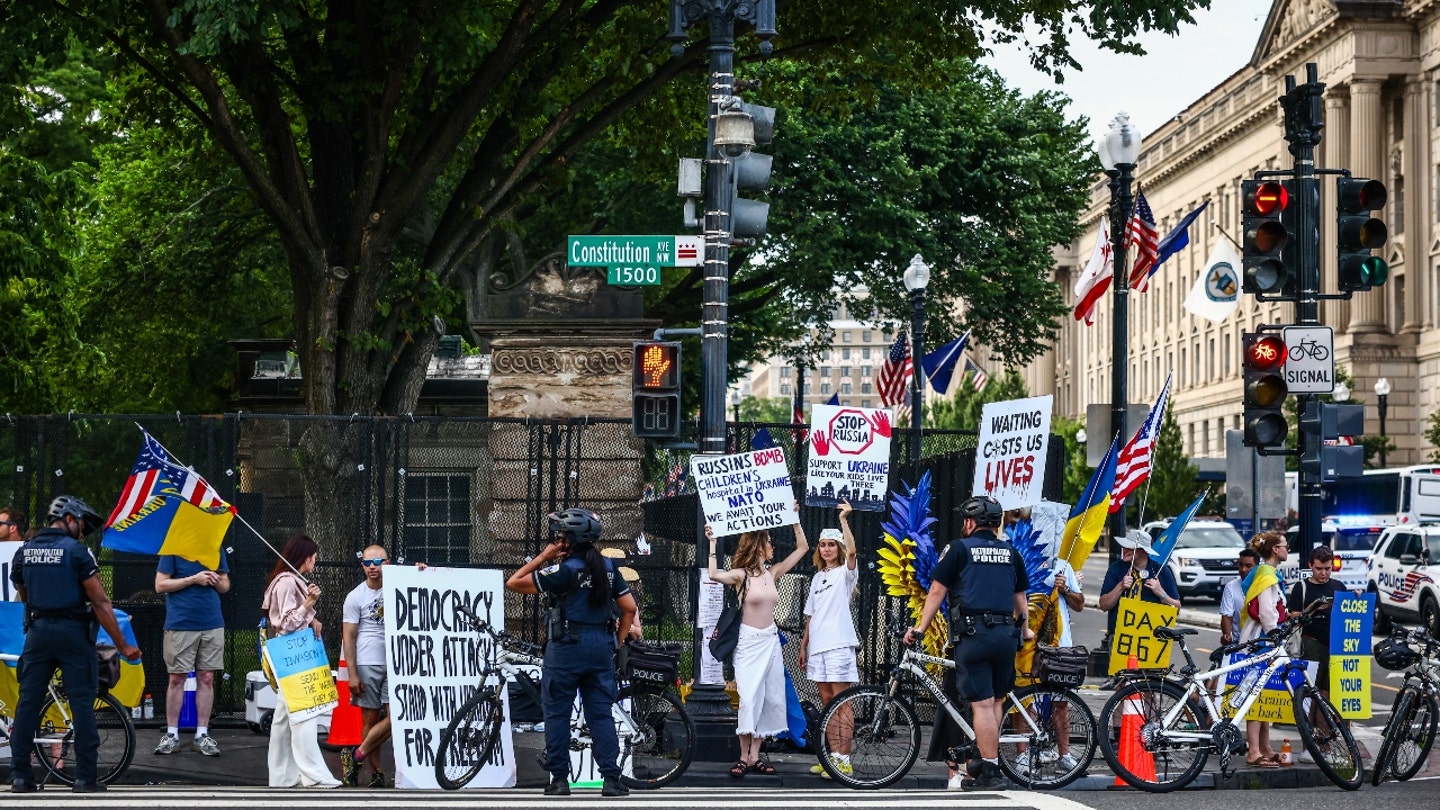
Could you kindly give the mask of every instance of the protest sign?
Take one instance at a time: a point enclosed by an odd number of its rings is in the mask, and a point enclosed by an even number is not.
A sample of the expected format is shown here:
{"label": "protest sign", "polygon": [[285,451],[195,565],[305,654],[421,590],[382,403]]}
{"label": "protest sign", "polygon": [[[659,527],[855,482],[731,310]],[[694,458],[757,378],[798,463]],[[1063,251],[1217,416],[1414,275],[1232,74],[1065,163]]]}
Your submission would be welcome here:
{"label": "protest sign", "polygon": [[1171,642],[1154,637],[1154,630],[1159,627],[1174,627],[1178,616],[1178,608],[1158,603],[1146,602],[1134,597],[1122,597],[1116,607],[1117,614],[1108,672],[1112,675],[1128,666],[1128,658],[1133,655],[1136,659],[1136,666],[1142,669],[1165,668],[1169,666],[1171,650]]}
{"label": "protest sign", "polygon": [[309,627],[303,627],[298,631],[265,640],[264,654],[278,685],[279,699],[284,700],[289,713],[296,723],[322,715],[338,705],[338,694],[324,646]]}
{"label": "protest sign", "polygon": [[1372,627],[1377,595],[1372,592],[1360,595],[1348,592],[1336,595],[1331,608],[1329,686],[1331,702],[1344,719],[1367,719],[1372,716],[1371,693]]}
{"label": "protest sign", "polygon": [[[723,611],[725,595],[723,584],[710,579],[706,568],[701,568],[699,572],[700,588],[696,625],[702,640],[708,641]],[[711,655],[708,643],[700,643],[701,663],[699,683],[712,684],[725,684],[722,663]]]}
{"label": "protest sign", "polygon": [[690,477],[695,481],[706,521],[718,538],[748,531],[776,528],[799,523],[793,491],[783,449],[774,447],[737,454],[720,456],[694,455],[690,462]]}
{"label": "protest sign", "polygon": [[885,511],[888,485],[891,438],[891,416],[888,410],[847,407],[817,404],[812,406],[810,434],[811,449],[807,469],[806,506],[834,507],[847,499],[854,509],[864,511]]}
{"label": "protest sign", "polygon": [[[440,735],[477,689],[480,673],[497,656],[491,640],[481,635],[455,608],[462,605],[496,628],[504,627],[503,583],[501,571],[489,570],[387,566],[384,574],[385,600],[383,609],[394,755],[397,787],[437,789],[434,764]],[[501,689],[505,718],[490,758],[467,788],[514,786],[516,775],[508,700]],[[466,750],[451,751],[457,764],[463,764]]]}
{"label": "protest sign", "polygon": [[987,494],[999,501],[1006,510],[1032,505],[1040,501],[1044,483],[1051,415],[1052,397],[1047,395],[1023,399],[989,403],[983,406],[978,439],[972,494]]}
{"label": "protest sign", "polygon": [[16,553],[23,546],[23,542],[0,542],[0,601],[19,601],[10,578],[12,562]]}
{"label": "protest sign", "polygon": [[[1286,668],[1277,669],[1266,681],[1255,701],[1245,715],[1245,719],[1250,720],[1293,725],[1294,719],[1292,689],[1298,688],[1308,676],[1312,681],[1317,671],[1317,663],[1303,660],[1306,669],[1286,672]],[[1263,673],[1266,662],[1259,662],[1253,666],[1234,670],[1225,674],[1226,683],[1222,693],[1221,709],[1228,716],[1233,716],[1236,707],[1230,704],[1231,693],[1242,684],[1248,676],[1258,677]],[[1243,653],[1233,653],[1226,656],[1225,662],[1227,666],[1242,662],[1250,657]]]}

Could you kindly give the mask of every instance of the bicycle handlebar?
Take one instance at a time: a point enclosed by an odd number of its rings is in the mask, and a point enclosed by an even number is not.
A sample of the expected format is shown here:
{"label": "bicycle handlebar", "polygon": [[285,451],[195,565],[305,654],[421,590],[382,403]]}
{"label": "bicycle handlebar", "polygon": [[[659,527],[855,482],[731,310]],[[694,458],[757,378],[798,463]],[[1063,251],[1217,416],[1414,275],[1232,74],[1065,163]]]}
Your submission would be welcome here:
{"label": "bicycle handlebar", "polygon": [[529,655],[539,656],[543,651],[540,646],[515,637],[503,630],[496,630],[467,607],[463,605],[456,605],[456,612],[465,616],[476,629],[507,649]]}

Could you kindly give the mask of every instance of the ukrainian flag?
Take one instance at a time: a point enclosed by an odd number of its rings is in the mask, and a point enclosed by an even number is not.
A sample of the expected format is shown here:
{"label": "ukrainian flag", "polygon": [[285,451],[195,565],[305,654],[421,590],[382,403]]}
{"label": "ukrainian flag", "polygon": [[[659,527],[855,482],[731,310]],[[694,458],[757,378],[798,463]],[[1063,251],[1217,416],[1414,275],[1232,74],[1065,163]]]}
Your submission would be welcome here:
{"label": "ukrainian flag", "polygon": [[[133,708],[139,705],[143,696],[145,684],[145,676],[142,659],[132,660],[121,658],[120,681],[109,691],[124,707]],[[121,633],[127,643],[139,647],[129,615],[121,610],[115,609],[114,614]],[[106,644],[118,647],[103,626],[98,630],[96,645]]]}
{"label": "ukrainian flag", "polygon": [[106,527],[102,540],[102,547],[133,553],[179,556],[199,563],[212,570],[218,568],[223,539],[235,512],[198,473],[175,463],[163,446],[142,429],[143,440],[142,449]]}
{"label": "ukrainian flag", "polygon": [[1251,601],[1266,591],[1270,587],[1279,585],[1280,581],[1276,569],[1271,565],[1263,563],[1255,566],[1242,580],[1242,589],[1245,594],[1247,609],[1241,612],[1242,624],[1256,621],[1249,616],[1248,606]]}
{"label": "ukrainian flag", "polygon": [[1114,485],[1118,447],[1117,437],[1096,470],[1069,516],[1061,538],[1059,558],[1064,559],[1077,571],[1081,569],[1093,549],[1104,526],[1109,513],[1110,495]]}
{"label": "ukrainian flag", "polygon": [[[25,637],[23,626],[25,610],[24,604],[19,602],[0,602],[0,653],[18,658],[23,652]],[[121,681],[110,691],[124,707],[132,708],[139,705],[146,684],[141,660],[131,661],[121,658]],[[0,714],[13,718],[18,701],[17,661],[7,659],[0,662]],[[122,634],[130,644],[137,646],[129,615],[118,609],[114,611]],[[96,645],[107,644],[116,646],[102,626],[97,636]]]}

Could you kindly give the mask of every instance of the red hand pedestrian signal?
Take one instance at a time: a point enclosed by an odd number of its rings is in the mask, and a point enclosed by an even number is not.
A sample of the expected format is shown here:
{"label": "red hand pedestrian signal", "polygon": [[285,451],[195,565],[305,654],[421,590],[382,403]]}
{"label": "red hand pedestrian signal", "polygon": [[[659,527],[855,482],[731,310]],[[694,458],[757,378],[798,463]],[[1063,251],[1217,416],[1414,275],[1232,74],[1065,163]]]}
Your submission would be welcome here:
{"label": "red hand pedestrian signal", "polygon": [[642,387],[651,388],[667,387],[668,373],[674,366],[674,362],[670,354],[662,345],[652,344],[645,347],[642,352],[641,363]]}
{"label": "red hand pedestrian signal", "polygon": [[677,438],[680,430],[681,344],[677,342],[642,341],[634,344],[632,358],[633,369],[632,382],[633,417],[632,428],[636,438]]}

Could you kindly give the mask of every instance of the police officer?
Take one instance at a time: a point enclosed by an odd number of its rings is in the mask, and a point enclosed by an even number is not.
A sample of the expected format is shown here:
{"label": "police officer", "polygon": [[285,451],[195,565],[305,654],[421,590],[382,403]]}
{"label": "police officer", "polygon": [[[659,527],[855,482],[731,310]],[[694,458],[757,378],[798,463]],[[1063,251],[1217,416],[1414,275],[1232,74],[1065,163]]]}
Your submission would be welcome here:
{"label": "police officer", "polygon": [[1022,556],[1007,542],[998,538],[995,531],[1002,523],[1004,511],[998,501],[985,495],[968,499],[957,509],[962,519],[962,541],[949,544],[932,571],[932,581],[919,624],[905,633],[906,645],[923,636],[946,594],[953,592],[952,603],[961,606],[952,612],[952,628],[957,636],[955,655],[959,692],[972,706],[976,743],[982,760],[969,763],[968,772],[974,778],[962,780],[962,788],[985,790],[1004,786],[1004,779],[998,763],[1000,726],[1003,712],[1002,698],[1013,688],[1014,660],[1023,636],[1031,636],[1028,627],[1027,574]]}
{"label": "police officer", "polygon": [[101,792],[107,787],[97,781],[98,734],[94,716],[94,703],[98,689],[98,668],[95,646],[98,622],[107,630],[122,656],[135,661],[141,652],[124,640],[100,578],[95,556],[80,540],[101,525],[101,517],[79,498],[63,495],[54,499],[48,510],[49,525],[27,541],[15,555],[10,576],[20,600],[26,603],[26,638],[18,666],[19,697],[12,737],[12,792],[21,793],[38,790],[33,777],[31,758],[34,737],[48,685],[57,666],[61,671],[74,724],[76,792]]}
{"label": "police officer", "polygon": [[[549,529],[554,541],[512,575],[506,583],[507,589],[522,594],[547,594],[551,605],[542,679],[542,695],[546,743],[544,766],[551,775],[545,795],[569,795],[570,719],[576,692],[580,693],[586,721],[592,736],[594,760],[603,778],[602,796],[628,796],[629,790],[619,781],[619,744],[611,713],[617,696],[615,654],[619,641],[625,638],[636,613],[636,602],[623,578],[594,544],[601,536],[603,526],[599,516],[588,510],[574,508],[548,515]],[[612,618],[612,608],[618,608],[618,618]]]}

